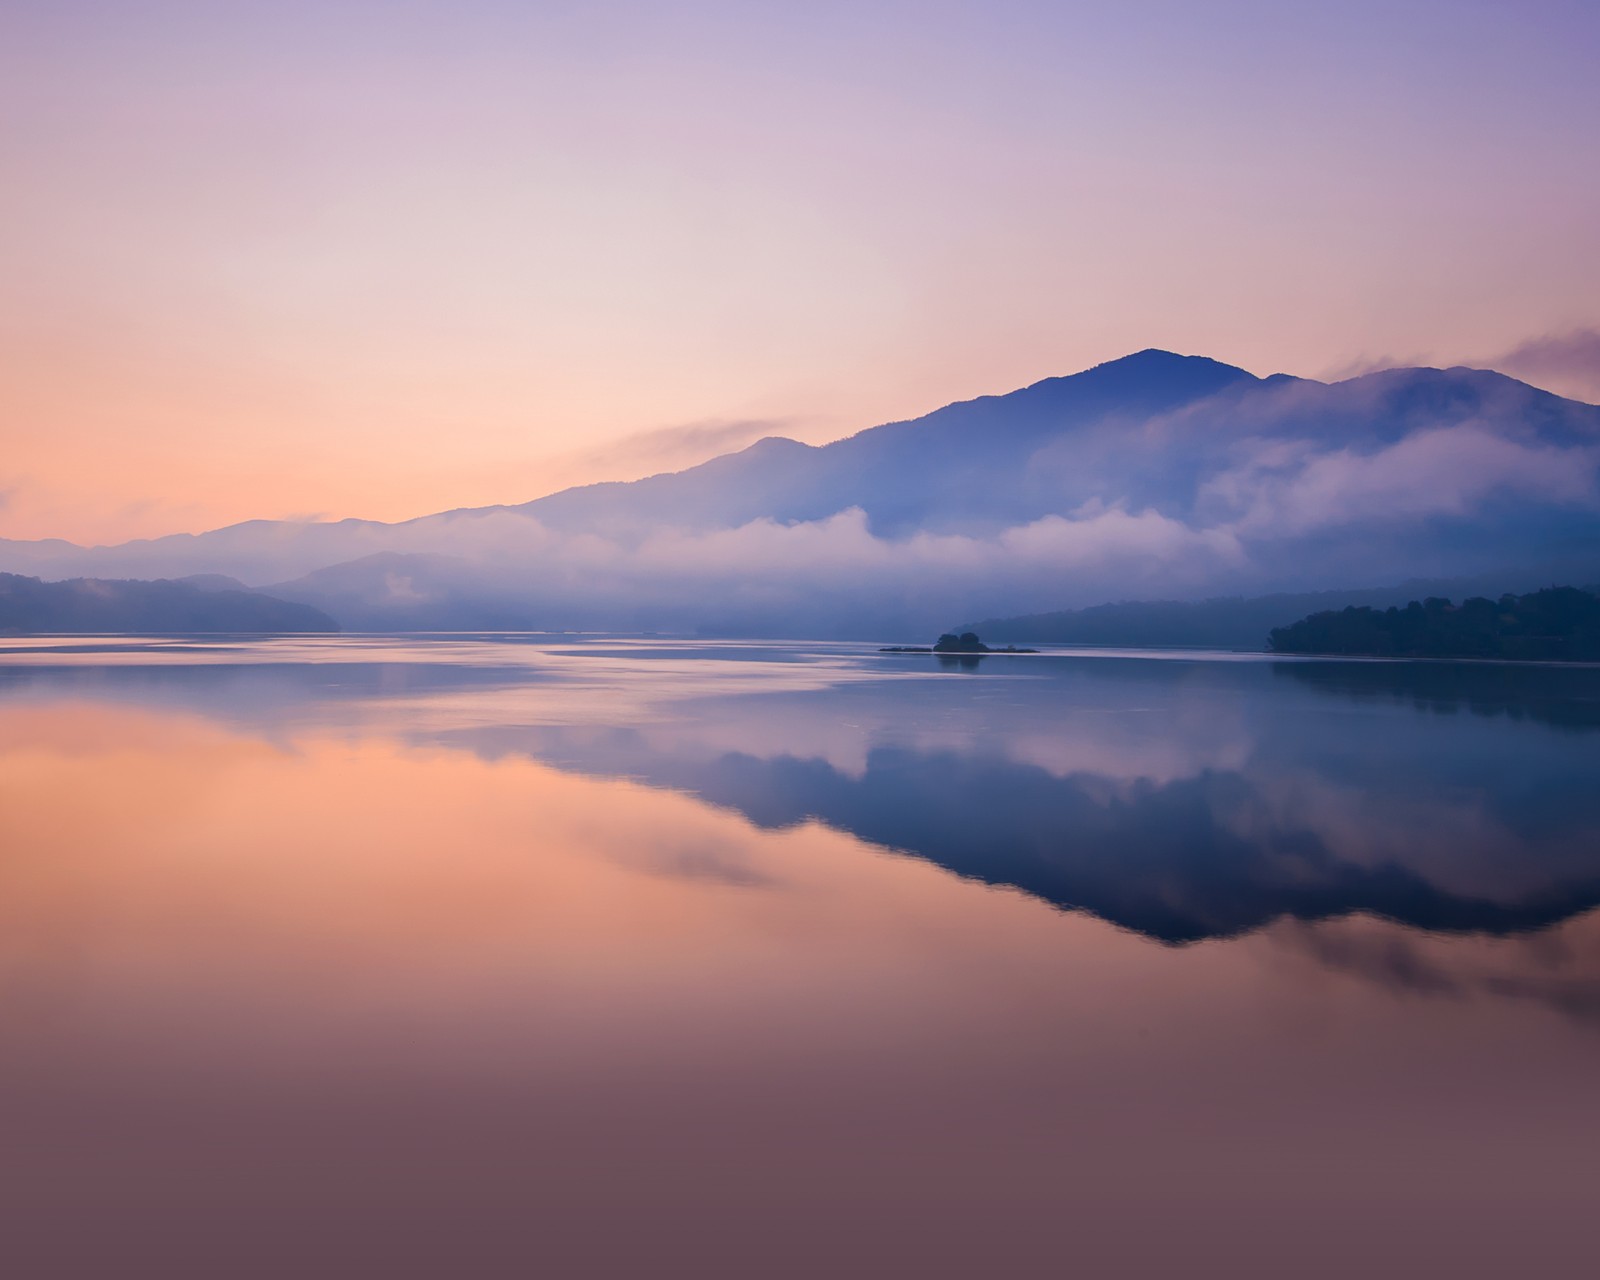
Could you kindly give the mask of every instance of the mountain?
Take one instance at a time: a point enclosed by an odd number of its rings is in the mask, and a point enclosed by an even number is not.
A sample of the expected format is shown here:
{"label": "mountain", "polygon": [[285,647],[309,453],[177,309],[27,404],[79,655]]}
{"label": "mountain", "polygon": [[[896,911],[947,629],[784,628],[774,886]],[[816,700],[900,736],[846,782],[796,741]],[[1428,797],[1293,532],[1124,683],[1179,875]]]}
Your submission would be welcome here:
{"label": "mountain", "polygon": [[0,634],[145,633],[326,633],[340,630],[331,617],[311,607],[244,590],[218,589],[186,582],[79,579],[48,583],[36,578],[0,573]]}
{"label": "mountain", "polygon": [[964,618],[1086,607],[1110,599],[1169,599],[1371,588],[1408,579],[1498,578],[1502,589],[1600,578],[1600,410],[1481,369],[1397,369],[1330,384],[1278,375],[1262,378],[1213,360],[1152,350],[1008,393],[963,402],[817,447],[775,437],[676,474],[575,488],[518,505],[459,510],[397,524],[252,522],[214,531],[92,549],[57,543],[0,543],[0,568],[41,574],[229,575],[370,626],[620,627],[919,639]]}
{"label": "mountain", "polygon": [[915,420],[886,424],[819,448],[773,437],[680,474],[573,489],[515,508],[554,530],[635,534],[660,526],[688,529],[732,528],[763,518],[786,522],[815,522],[854,507],[864,512],[874,534],[892,539],[921,531],[980,534],[1060,513],[1097,495],[1091,483],[1073,493],[1061,486],[1064,471],[1083,473],[1080,459],[1064,469],[1050,464],[1049,447],[1074,440],[1086,445],[1114,435],[1127,439],[1139,426],[1193,404],[1261,381],[1219,361],[1151,350],[1068,377],[1051,378],[1014,392],[952,404]]}

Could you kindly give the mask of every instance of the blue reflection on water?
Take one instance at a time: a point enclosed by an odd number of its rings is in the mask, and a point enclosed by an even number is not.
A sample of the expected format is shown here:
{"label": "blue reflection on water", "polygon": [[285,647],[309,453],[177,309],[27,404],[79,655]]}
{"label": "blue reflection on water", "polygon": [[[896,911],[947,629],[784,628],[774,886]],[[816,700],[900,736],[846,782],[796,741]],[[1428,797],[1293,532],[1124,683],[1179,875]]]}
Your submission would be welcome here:
{"label": "blue reflection on water", "polygon": [[0,659],[0,700],[84,698],[183,708],[278,736],[303,723],[350,722],[494,759],[516,754],[589,775],[626,777],[692,794],[771,828],[814,820],[988,884],[1008,886],[1172,944],[1239,934],[1284,917],[1317,920],[1365,912],[1431,931],[1507,933],[1538,930],[1600,904],[1600,668],[1450,663],[1283,662],[1105,654],[986,659],[953,677],[934,657],[872,655],[850,646],[475,637],[368,642],[28,646]]}

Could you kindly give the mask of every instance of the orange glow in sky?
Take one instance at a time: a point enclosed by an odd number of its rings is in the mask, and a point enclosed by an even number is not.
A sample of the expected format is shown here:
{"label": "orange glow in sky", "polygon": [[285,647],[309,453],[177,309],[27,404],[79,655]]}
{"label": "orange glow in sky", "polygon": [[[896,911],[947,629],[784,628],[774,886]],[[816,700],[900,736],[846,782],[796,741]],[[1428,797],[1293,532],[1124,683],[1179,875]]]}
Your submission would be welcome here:
{"label": "orange glow in sky", "polygon": [[[0,23],[0,431],[0,536],[109,541],[281,516],[403,518],[452,507],[527,500],[568,484],[677,468],[772,433],[820,441],[1156,345],[1270,371],[1325,376],[1372,362],[1487,363],[1528,341],[1600,323],[1600,170],[1585,164],[1599,122],[1590,63],[1600,25],[1584,6],[1555,6],[1543,19],[1485,6],[1337,6],[1318,14],[1243,3],[1078,13],[1057,5],[787,8],[503,5],[198,6],[171,1],[137,7],[8,5]],[[1553,369],[1553,390],[1600,396],[1595,371]]]}

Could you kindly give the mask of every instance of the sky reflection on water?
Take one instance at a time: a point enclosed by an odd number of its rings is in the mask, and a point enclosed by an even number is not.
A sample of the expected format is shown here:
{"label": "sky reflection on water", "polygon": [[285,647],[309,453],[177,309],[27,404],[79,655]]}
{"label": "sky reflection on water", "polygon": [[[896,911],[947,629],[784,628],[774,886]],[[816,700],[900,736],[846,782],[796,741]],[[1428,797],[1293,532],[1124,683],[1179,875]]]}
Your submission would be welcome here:
{"label": "sky reflection on water", "polygon": [[77,652],[20,644],[0,662],[0,1200],[6,1246],[28,1274],[452,1273],[865,1275],[1254,1274],[1588,1274],[1600,1033],[1600,672],[1048,657],[986,663],[975,676],[841,647],[494,641],[289,642]]}

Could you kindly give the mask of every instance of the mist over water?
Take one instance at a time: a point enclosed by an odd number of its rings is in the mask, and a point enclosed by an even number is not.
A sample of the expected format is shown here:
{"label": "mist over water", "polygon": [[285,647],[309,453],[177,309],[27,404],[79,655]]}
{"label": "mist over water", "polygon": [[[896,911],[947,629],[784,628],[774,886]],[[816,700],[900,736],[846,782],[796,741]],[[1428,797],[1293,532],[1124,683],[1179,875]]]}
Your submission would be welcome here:
{"label": "mist over water", "polygon": [[966,667],[842,646],[480,636],[239,642],[41,639],[0,644],[0,1233],[22,1275],[255,1275],[1122,1275],[1585,1275],[1600,1108],[1600,668],[1279,660],[1105,652],[985,658]]}

